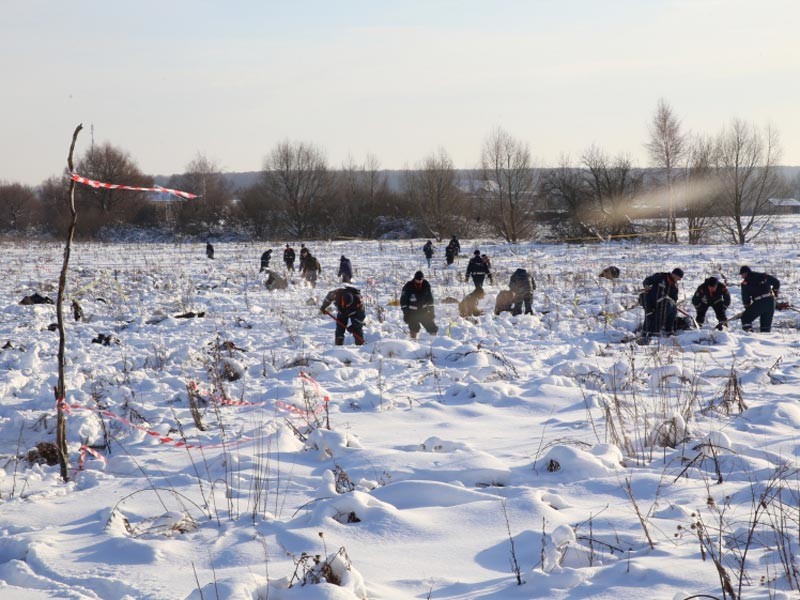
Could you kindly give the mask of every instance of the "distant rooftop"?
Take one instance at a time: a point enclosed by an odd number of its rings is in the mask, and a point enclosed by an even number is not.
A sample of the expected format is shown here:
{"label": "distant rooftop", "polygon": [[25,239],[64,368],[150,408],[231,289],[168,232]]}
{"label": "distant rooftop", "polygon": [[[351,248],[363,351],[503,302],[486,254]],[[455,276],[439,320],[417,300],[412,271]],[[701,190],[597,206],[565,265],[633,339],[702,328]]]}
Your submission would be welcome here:
{"label": "distant rooftop", "polygon": [[800,207],[800,200],[792,198],[770,198],[769,201],[772,205],[780,207]]}

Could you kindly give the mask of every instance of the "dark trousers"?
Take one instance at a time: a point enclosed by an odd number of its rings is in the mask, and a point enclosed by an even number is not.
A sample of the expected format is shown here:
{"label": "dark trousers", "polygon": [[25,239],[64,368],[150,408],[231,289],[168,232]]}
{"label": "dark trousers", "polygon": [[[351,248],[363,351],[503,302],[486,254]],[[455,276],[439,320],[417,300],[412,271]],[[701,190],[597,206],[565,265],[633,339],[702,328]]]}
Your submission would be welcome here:
{"label": "dark trousers", "polygon": [[521,294],[515,294],[514,300],[511,309],[512,316],[521,314],[524,306],[525,314],[532,314],[532,292],[528,292]]}
{"label": "dark trousers", "polygon": [[[710,306],[713,308],[718,323],[721,323],[727,320],[726,309],[722,302],[718,302]],[[696,320],[698,325],[702,325],[704,323],[706,314],[709,308],[709,304],[701,304],[696,307],[697,313]]]}
{"label": "dark trousers", "polygon": [[412,335],[416,335],[420,330],[423,326],[429,334],[434,335],[438,332],[438,327],[434,320],[434,315],[428,310],[423,309],[419,310],[409,310],[406,319],[410,331]]}
{"label": "dark trousers", "polygon": [[485,274],[473,274],[471,276],[476,290],[477,289],[483,289],[483,283],[485,279]]}
{"label": "dark trousers", "polygon": [[294,260],[287,260],[283,262],[285,262],[286,268],[289,271],[294,271]]}
{"label": "dark trousers", "polygon": [[657,335],[663,331],[668,334],[674,333],[675,321],[677,314],[677,305],[669,299],[666,298],[654,304],[648,303],[645,307],[645,316],[644,333],[652,335]]}
{"label": "dark trousers", "polygon": [[753,331],[753,321],[758,317],[760,321],[760,332],[770,332],[776,304],[775,298],[770,296],[752,302],[745,310],[741,318],[743,331]]}
{"label": "dark trousers", "polygon": [[[346,330],[353,334],[356,345],[364,345],[363,323],[356,318],[356,314],[351,314],[340,312],[337,313],[335,335],[335,345],[343,345]],[[348,321],[350,321],[350,326],[348,327]]]}

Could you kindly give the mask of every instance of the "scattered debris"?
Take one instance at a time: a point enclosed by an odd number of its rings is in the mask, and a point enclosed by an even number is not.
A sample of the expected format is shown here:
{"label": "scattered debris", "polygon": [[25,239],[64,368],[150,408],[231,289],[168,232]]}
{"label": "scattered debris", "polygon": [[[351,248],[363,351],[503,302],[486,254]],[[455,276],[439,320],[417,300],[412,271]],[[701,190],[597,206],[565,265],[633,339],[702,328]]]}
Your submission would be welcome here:
{"label": "scattered debris", "polygon": [[201,318],[205,316],[205,311],[201,311],[196,313],[191,311],[176,315],[173,318],[180,319],[197,318]]}
{"label": "scattered debris", "polygon": [[42,296],[37,293],[24,297],[19,303],[21,305],[47,304],[51,305],[54,304],[53,300],[46,296]]}
{"label": "scattered debris", "polygon": [[111,344],[120,345],[120,340],[116,336],[112,335],[107,335],[100,332],[91,342],[99,344],[106,346],[110,346]]}
{"label": "scattered debris", "polygon": [[27,454],[27,459],[30,464],[45,464],[52,466],[59,464],[59,455],[57,446],[51,442],[39,442],[34,449],[29,450]]}

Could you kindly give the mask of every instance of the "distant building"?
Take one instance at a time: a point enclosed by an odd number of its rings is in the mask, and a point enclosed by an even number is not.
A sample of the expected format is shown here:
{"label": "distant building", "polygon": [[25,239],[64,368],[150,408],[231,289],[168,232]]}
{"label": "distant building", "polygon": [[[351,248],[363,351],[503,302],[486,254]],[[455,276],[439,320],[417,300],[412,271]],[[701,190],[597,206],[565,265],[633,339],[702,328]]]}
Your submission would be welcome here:
{"label": "distant building", "polygon": [[770,198],[769,202],[775,209],[775,214],[800,214],[800,200],[792,198]]}

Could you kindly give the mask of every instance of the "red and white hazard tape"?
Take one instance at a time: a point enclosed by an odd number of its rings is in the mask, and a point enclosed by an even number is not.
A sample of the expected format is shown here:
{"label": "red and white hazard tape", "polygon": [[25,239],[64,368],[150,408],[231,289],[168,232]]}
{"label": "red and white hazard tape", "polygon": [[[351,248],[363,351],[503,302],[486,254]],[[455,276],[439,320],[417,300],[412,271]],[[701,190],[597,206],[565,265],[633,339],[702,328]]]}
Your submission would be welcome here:
{"label": "red and white hazard tape", "polygon": [[311,376],[304,372],[300,370],[300,378],[310,383],[317,393],[323,400],[326,404],[330,401],[330,397],[326,390],[315,380]]}
{"label": "red and white hazard tape", "polygon": [[97,189],[116,189],[133,191],[154,192],[163,192],[175,195],[187,199],[194,199],[199,197],[198,195],[183,191],[158,186],[150,187],[141,187],[116,184],[112,184],[90,179],[73,172],[70,176],[71,180],[88,186]]}
{"label": "red and white hazard tape", "polygon": [[227,406],[264,406],[266,402],[251,402],[247,401],[230,399],[222,395],[213,393],[205,394],[206,395],[201,394],[200,389],[197,383],[193,381],[189,381],[187,385],[189,389],[199,397],[212,403]]}
{"label": "red and white hazard tape", "polygon": [[81,471],[84,470],[85,464],[86,454],[88,453],[105,464],[107,464],[107,459],[101,454],[94,449],[83,444],[80,448],[79,457],[79,461],[77,471]]}
{"label": "red and white hazard tape", "polygon": [[311,411],[300,408],[296,406],[277,399],[275,403],[277,408],[291,413],[295,416],[307,419],[311,415],[317,416],[324,411],[324,407],[316,407],[315,410]]}
{"label": "red and white hazard tape", "polygon": [[198,449],[205,449],[227,447],[238,445],[250,440],[251,438],[244,436],[234,441],[230,442],[211,444],[192,444],[187,442],[183,439],[166,436],[158,432],[134,423],[108,410],[100,409],[74,404],[69,404],[62,399],[58,404],[60,410],[69,413],[74,410],[83,410],[97,413],[108,418],[119,422],[143,432],[150,436],[158,438],[158,441],[163,444],[170,444],[177,448]]}
{"label": "red and white hazard tape", "polygon": [[[156,437],[161,444],[169,444],[176,448],[199,449],[207,449],[236,446],[254,439],[248,436],[243,436],[232,442],[209,444],[196,444],[188,443],[184,439],[171,437],[137,424],[108,410],[75,404],[68,404],[64,398],[59,398],[57,402],[57,409],[66,413],[70,413],[75,410],[81,410],[96,413],[143,432],[152,437]],[[297,417],[308,418],[313,415],[315,416],[325,411],[330,400],[330,396],[322,386],[308,374],[301,371],[300,378],[310,383],[314,390],[323,400],[325,406],[318,406],[311,410],[305,410],[283,401],[275,400],[276,407]],[[107,464],[107,459],[93,448],[82,445],[79,452],[79,461],[77,471],[83,471],[87,453]],[[262,406],[266,404],[231,400],[219,395],[213,394],[207,397],[212,401],[221,404],[232,406]],[[190,381],[188,387],[199,395],[198,386],[194,381]]]}

